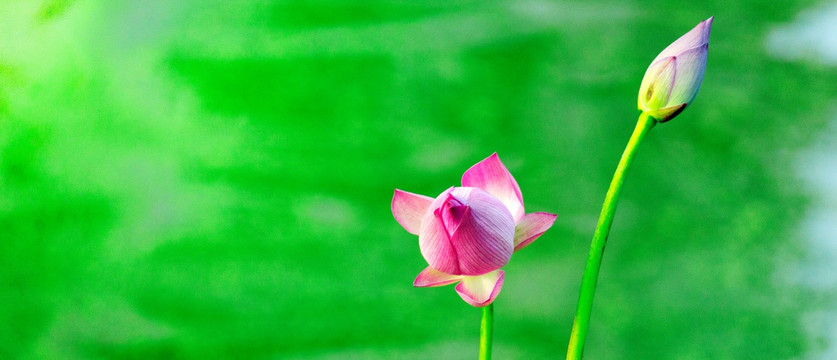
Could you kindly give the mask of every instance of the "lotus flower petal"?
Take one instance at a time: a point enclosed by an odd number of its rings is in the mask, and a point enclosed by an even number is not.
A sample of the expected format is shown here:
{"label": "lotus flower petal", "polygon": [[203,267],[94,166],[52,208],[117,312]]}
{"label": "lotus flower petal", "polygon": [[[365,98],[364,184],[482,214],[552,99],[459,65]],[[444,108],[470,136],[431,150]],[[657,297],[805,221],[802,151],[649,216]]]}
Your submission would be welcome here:
{"label": "lotus flower petal", "polygon": [[515,229],[514,247],[514,251],[517,251],[527,246],[533,242],[552,226],[557,216],[556,214],[541,212],[536,212],[534,213],[526,214],[522,220],[517,225]]}
{"label": "lotus flower petal", "polygon": [[429,212],[428,210],[422,219],[419,234],[419,242],[421,253],[430,266],[445,273],[460,275],[460,269],[457,253],[439,211],[437,211],[448,198],[448,195],[455,189],[451,187],[438,196],[431,204]]}
{"label": "lotus flower petal", "polygon": [[646,112],[653,118],[660,122],[665,122],[673,118],[685,109],[687,103],[680,103],[682,104],[675,105],[660,109],[652,110]]}
{"label": "lotus flower petal", "polygon": [[455,283],[461,280],[463,276],[452,275],[441,272],[430,267],[427,267],[418,275],[413,284],[416,287],[434,287],[447,285]]}
{"label": "lotus flower petal", "polygon": [[433,200],[433,198],[396,189],[392,200],[391,207],[392,212],[397,222],[406,230],[412,234],[418,235],[419,233],[422,219]]}
{"label": "lotus flower petal", "polygon": [[462,299],[471,305],[477,307],[483,307],[492,303],[501,290],[504,279],[504,271],[500,270],[496,270],[486,274],[478,276],[465,276],[462,280],[455,288]]}
{"label": "lotus flower petal", "polygon": [[708,52],[708,43],[686,51],[677,56],[677,66],[676,79],[667,104],[669,106],[681,103],[689,103],[693,101],[696,96],[702,82],[704,75]]}
{"label": "lotus flower petal", "polygon": [[[441,203],[441,207],[435,210],[437,217],[439,217],[446,231],[450,238],[454,237],[462,224],[469,221],[467,220],[471,218],[471,207],[460,200],[451,192],[447,195],[447,199]],[[462,192],[457,191],[458,194]]]}
{"label": "lotus flower petal", "polygon": [[523,201],[521,191],[517,182],[501,161],[496,152],[490,156],[474,165],[465,172],[462,178],[462,183],[463,187],[475,187],[485,191],[499,199],[506,205],[516,224],[523,217],[524,213]]}
{"label": "lotus flower petal", "polygon": [[664,49],[652,62],[652,63],[664,57],[677,56],[687,50],[699,47],[708,44],[711,27],[714,17],[710,17],[710,18],[701,22],[687,33],[683,35]]}
{"label": "lotus flower petal", "polygon": [[651,65],[648,69],[641,85],[641,89],[645,89],[641,95],[640,100],[640,107],[644,109],[654,109],[666,106],[675,83],[676,65],[677,62],[675,57],[668,57],[657,61]]}
{"label": "lotus flower petal", "polygon": [[498,202],[496,198],[476,188],[472,188],[470,215],[465,218],[452,238],[458,253],[461,274],[468,275],[477,275],[486,273],[502,267],[508,263],[513,253],[514,222],[505,206]]}
{"label": "lotus flower petal", "polygon": [[457,275],[480,275],[500,268],[508,262],[513,252],[514,222],[506,206],[493,196],[480,189],[463,187],[448,189],[435,199],[422,220],[419,241],[422,254],[432,268],[448,274]]}

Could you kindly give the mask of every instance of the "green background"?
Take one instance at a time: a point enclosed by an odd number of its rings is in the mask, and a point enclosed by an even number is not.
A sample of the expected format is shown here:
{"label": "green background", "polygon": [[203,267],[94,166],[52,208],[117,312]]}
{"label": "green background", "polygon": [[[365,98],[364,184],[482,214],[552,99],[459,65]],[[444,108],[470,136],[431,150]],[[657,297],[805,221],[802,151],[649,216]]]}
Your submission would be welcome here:
{"label": "green background", "polygon": [[785,274],[809,258],[800,224],[817,199],[798,174],[799,156],[827,128],[837,90],[837,69],[813,62],[770,58],[764,44],[768,33],[816,1],[628,1],[624,2],[335,0],[303,1],[138,1],[6,0],[0,10],[0,359],[475,359],[480,311],[465,304],[450,287],[414,289],[411,280],[426,266],[413,237],[392,219],[390,201],[394,187],[431,196],[459,183],[462,171],[496,151],[520,183],[527,210],[559,213],[555,226],[506,265],[505,285],[495,304],[495,359],[556,359],[564,356],[589,242],[607,185],[636,120],[636,93],[647,64],[669,43],[709,16],[715,15],[705,81],[695,103],[673,121],[654,128],[643,143],[626,182],[605,256],[586,351],[587,359],[790,359],[825,349],[825,338],[806,329],[806,317],[837,303],[835,291],[816,291]]}

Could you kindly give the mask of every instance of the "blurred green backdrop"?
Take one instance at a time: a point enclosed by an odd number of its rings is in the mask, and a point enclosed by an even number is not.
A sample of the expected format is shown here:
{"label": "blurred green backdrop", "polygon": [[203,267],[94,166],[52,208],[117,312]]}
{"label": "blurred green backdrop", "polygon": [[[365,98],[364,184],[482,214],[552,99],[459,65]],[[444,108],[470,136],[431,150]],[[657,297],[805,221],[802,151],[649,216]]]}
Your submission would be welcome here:
{"label": "blurred green backdrop", "polygon": [[606,186],[637,118],[636,93],[645,68],[661,49],[699,22],[715,14],[706,79],[696,102],[674,121],[655,128],[641,148],[627,181],[603,264],[586,353],[588,359],[803,359],[828,350],[829,337],[813,329],[809,317],[836,309],[837,291],[811,288],[796,279],[810,255],[801,225],[818,197],[798,174],[800,156],[828,127],[837,95],[837,69],[809,59],[792,61],[771,57],[764,44],[771,30],[817,4],[810,1],[692,1],[560,2],[544,0],[484,1],[460,0],[169,1],[5,0],[0,7],[0,349],[2,359],[475,359],[480,312],[461,301],[452,288],[413,289],[410,282],[425,265],[415,239],[392,219],[389,204],[394,187],[432,196],[455,184],[468,167],[496,150],[520,183],[528,211],[558,212],[556,226],[508,264],[505,286],[496,303],[495,358],[500,359],[556,359],[564,356],[587,250]]}

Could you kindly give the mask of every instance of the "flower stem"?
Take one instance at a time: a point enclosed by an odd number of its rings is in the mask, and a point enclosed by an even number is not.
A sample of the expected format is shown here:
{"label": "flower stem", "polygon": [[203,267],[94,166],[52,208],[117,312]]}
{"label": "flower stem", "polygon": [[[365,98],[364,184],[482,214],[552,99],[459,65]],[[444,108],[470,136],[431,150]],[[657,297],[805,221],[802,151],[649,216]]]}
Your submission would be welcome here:
{"label": "flower stem", "polygon": [[482,307],[482,316],[480,326],[479,360],[491,360],[493,329],[493,302],[487,306]]}
{"label": "flower stem", "polygon": [[636,150],[647,132],[656,124],[656,120],[643,112],[640,117],[632,135],[624,151],[608,190],[593,237],[586,266],[583,274],[577,308],[568,348],[567,360],[581,360],[585,341],[588,330],[594,296],[603,253],[615,212],[625,175],[633,159]]}

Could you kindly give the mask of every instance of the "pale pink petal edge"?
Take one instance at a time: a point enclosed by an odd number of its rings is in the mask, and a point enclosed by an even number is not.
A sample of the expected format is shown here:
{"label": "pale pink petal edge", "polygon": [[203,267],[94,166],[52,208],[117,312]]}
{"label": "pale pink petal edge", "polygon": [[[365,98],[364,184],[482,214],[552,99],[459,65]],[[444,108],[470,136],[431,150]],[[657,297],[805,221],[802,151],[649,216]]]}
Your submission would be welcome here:
{"label": "pale pink petal edge", "polygon": [[449,285],[457,282],[461,280],[463,276],[452,275],[436,270],[431,267],[428,267],[421,271],[414,281],[413,286],[416,287],[435,287]]}
{"label": "pale pink petal edge", "polygon": [[514,249],[515,252],[520,250],[531,244],[552,226],[558,215],[544,212],[527,213],[515,228]]}
{"label": "pale pink petal edge", "polygon": [[433,198],[396,189],[395,189],[391,205],[391,209],[394,217],[399,224],[407,231],[412,234],[419,235],[422,219],[433,201]]}
{"label": "pale pink petal edge", "polygon": [[476,278],[490,276],[498,276],[493,285],[490,289],[487,287],[474,286],[473,288],[469,288],[468,279],[464,278],[455,288],[460,297],[469,304],[476,307],[483,307],[492,303],[499,293],[502,287],[504,280],[504,270],[496,270],[493,272],[472,278]]}

